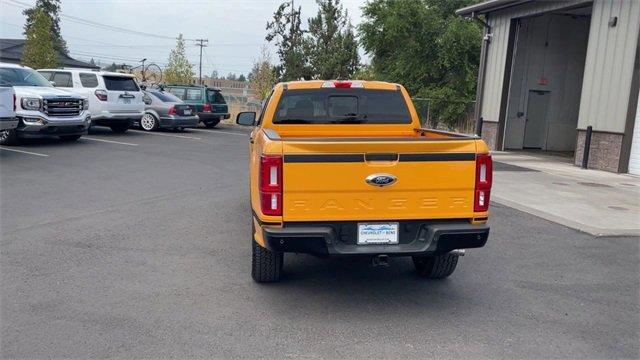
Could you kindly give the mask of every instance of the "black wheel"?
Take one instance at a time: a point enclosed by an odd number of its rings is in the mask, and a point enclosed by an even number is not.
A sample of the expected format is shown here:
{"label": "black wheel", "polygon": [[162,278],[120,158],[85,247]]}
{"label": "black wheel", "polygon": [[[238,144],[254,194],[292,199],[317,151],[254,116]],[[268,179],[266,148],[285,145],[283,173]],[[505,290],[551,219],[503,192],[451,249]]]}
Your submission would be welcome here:
{"label": "black wheel", "polygon": [[58,137],[63,141],[68,142],[76,141],[81,138],[82,135],[63,135]]}
{"label": "black wheel", "polygon": [[159,127],[159,123],[155,116],[153,114],[149,113],[145,113],[141,119],[140,121],[140,125],[143,130],[148,131],[154,131]]}
{"label": "black wheel", "polygon": [[456,268],[459,256],[448,254],[426,257],[413,256],[413,261],[415,268],[420,276],[430,279],[443,279],[451,275]]}
{"label": "black wheel", "polygon": [[206,128],[213,128],[217,126],[219,122],[220,121],[207,121],[209,122],[204,122]]}
{"label": "black wheel", "polygon": [[12,145],[17,143],[18,142],[18,138],[17,133],[15,129],[8,129],[10,130],[6,130],[0,131],[0,145]]}
{"label": "black wheel", "polygon": [[253,232],[252,234],[252,277],[255,281],[260,283],[267,282],[276,282],[280,280],[282,271],[284,254],[280,252],[274,252],[259,245],[253,238]]}
{"label": "black wheel", "polygon": [[114,133],[122,133],[126,132],[129,128],[129,125],[127,124],[125,125],[115,125],[110,127]]}

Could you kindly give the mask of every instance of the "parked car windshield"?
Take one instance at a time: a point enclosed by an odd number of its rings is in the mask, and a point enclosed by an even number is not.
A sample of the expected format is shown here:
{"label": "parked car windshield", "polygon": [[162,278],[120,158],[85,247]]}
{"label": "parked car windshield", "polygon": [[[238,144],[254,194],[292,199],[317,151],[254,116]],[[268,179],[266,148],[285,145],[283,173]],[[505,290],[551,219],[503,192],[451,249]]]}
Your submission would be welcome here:
{"label": "parked car windshield", "polygon": [[164,92],[156,90],[150,90],[148,92],[163,102],[175,102],[182,103],[182,100],[172,94],[168,92]]}
{"label": "parked car windshield", "polygon": [[400,91],[362,89],[324,88],[322,89],[298,90],[292,90],[284,92],[278,106],[277,112],[273,122],[277,124],[358,124],[362,123],[377,124],[402,124],[411,123],[411,117],[405,101]]}
{"label": "parked car windshield", "polygon": [[119,91],[140,91],[133,77],[115,76],[103,76],[105,84],[106,90]]}
{"label": "parked car windshield", "polygon": [[48,87],[52,87],[52,84],[36,71],[31,69],[21,68],[0,68],[0,85],[11,86],[29,86]]}
{"label": "parked car windshield", "polygon": [[220,91],[212,90],[208,90],[208,100],[210,103],[221,104],[225,104],[226,102]]}

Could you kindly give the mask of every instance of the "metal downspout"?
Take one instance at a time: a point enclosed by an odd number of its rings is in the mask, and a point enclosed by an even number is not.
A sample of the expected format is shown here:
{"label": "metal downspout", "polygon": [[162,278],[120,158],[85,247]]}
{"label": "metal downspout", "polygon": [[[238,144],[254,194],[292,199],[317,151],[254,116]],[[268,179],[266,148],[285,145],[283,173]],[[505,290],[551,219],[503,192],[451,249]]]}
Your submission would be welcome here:
{"label": "metal downspout", "polygon": [[482,126],[483,120],[481,116],[482,114],[482,104],[484,92],[485,75],[488,53],[488,48],[491,41],[492,34],[491,31],[491,26],[485,21],[481,19],[474,13],[472,13],[471,18],[481,24],[484,28],[483,42],[481,49],[478,79],[476,94],[476,104],[474,114],[476,120],[475,133],[480,137],[482,133]]}

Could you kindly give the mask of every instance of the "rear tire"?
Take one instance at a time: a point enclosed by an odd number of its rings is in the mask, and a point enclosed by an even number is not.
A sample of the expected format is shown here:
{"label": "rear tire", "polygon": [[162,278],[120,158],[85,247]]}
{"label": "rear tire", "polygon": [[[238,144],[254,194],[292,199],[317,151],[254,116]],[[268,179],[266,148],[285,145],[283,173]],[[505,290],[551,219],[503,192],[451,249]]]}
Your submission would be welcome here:
{"label": "rear tire", "polygon": [[282,272],[284,254],[281,252],[275,252],[265,248],[256,243],[255,239],[252,239],[252,277],[255,281],[260,283],[269,282],[276,282],[280,280]]}
{"label": "rear tire", "polygon": [[129,125],[116,125],[109,127],[111,128],[113,132],[118,133],[122,133],[126,132],[129,128]]}
{"label": "rear tire", "polygon": [[451,275],[456,268],[459,256],[448,254],[425,257],[414,256],[413,261],[415,268],[420,276],[430,279],[443,279]]}
{"label": "rear tire", "polygon": [[18,138],[17,133],[15,129],[8,129],[10,130],[6,130],[0,131],[0,145],[13,145],[18,143]]}
{"label": "rear tire", "polygon": [[159,125],[158,119],[152,114],[148,113],[145,113],[141,119],[140,122],[140,126],[143,130],[148,131],[154,131],[158,129]]}
{"label": "rear tire", "polygon": [[76,141],[81,138],[82,135],[62,135],[64,136],[59,136],[60,140],[66,142],[71,142]]}

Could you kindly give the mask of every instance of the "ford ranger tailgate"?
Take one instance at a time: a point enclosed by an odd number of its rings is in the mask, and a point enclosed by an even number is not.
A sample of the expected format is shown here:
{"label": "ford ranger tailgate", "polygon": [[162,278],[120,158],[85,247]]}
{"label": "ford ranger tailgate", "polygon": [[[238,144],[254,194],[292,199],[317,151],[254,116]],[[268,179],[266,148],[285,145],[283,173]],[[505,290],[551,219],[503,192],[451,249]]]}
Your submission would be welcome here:
{"label": "ford ranger tailgate", "polygon": [[472,218],[474,214],[474,200],[476,139],[468,138],[436,141],[416,138],[344,138],[331,140],[307,138],[283,139],[283,184],[284,188],[283,203],[283,218],[284,222],[301,221],[434,219],[451,219]]}

